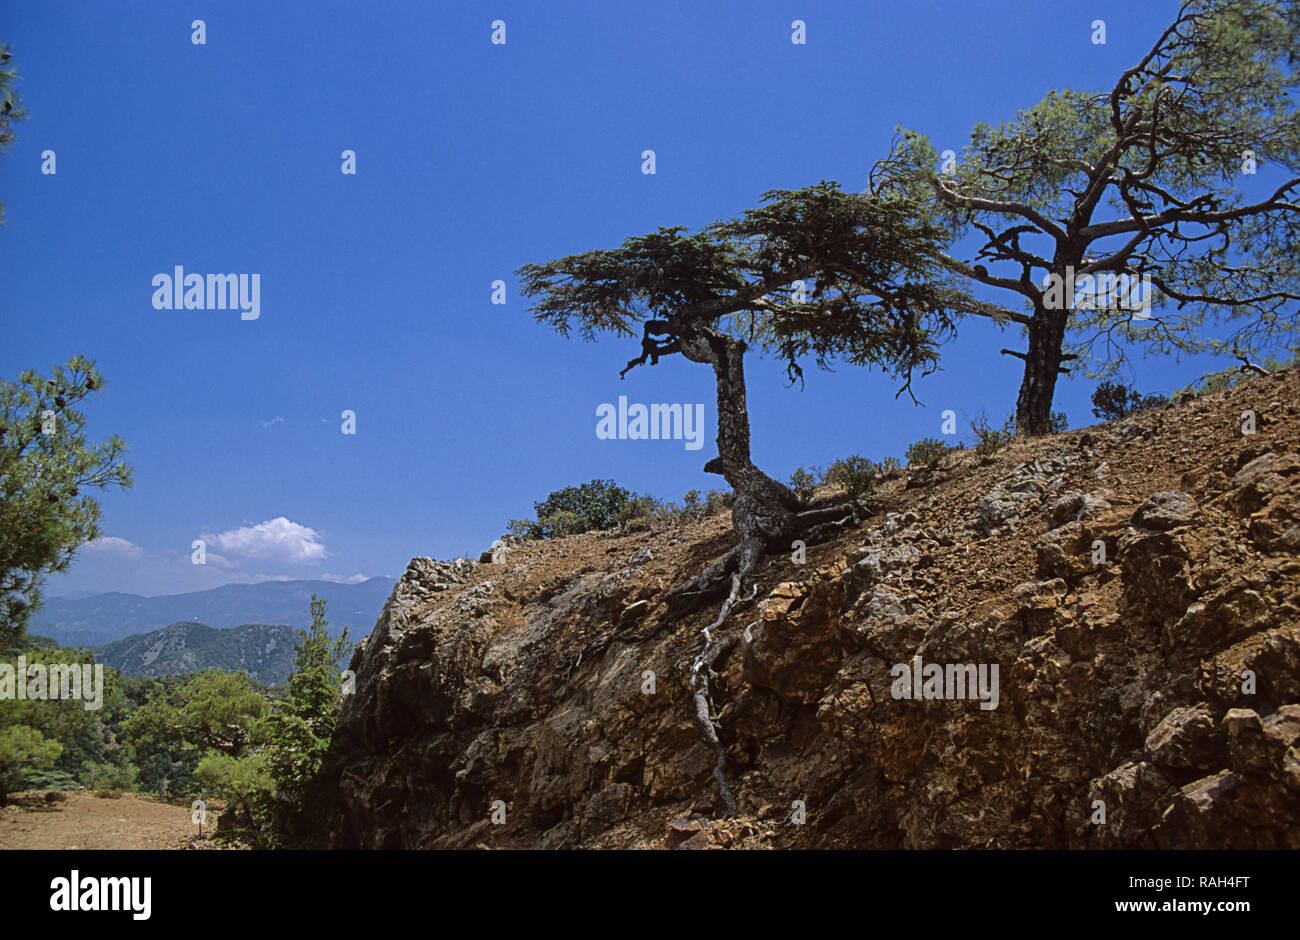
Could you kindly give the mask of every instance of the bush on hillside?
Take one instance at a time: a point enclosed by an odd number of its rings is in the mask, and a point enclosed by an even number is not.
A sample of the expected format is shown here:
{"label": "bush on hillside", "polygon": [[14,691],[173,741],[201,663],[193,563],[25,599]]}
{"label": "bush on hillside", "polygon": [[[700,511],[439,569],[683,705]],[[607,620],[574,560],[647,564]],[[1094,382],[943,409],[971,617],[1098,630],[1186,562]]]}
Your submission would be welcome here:
{"label": "bush on hillside", "polygon": [[905,454],[909,466],[923,466],[929,468],[935,468],[947,457],[951,449],[944,441],[934,438],[925,438],[910,445]]}
{"label": "bush on hillside", "polygon": [[1099,384],[1091,397],[1093,415],[1105,421],[1113,421],[1139,410],[1163,405],[1169,402],[1164,395],[1152,394],[1144,396],[1131,387],[1119,382],[1106,381]]}
{"label": "bush on hillside", "polygon": [[814,490],[819,482],[819,475],[818,468],[814,467],[811,471],[799,466],[789,477],[788,484],[799,498],[806,501],[812,498]]}
{"label": "bush on hillside", "polygon": [[898,468],[898,461],[890,456],[878,462],[855,454],[835,461],[827,469],[824,476],[824,482],[842,486],[850,497],[856,498],[868,494],[874,490],[883,476]]}
{"label": "bush on hillside", "polygon": [[1007,444],[1015,437],[1015,419],[1013,414],[1004,423],[1001,429],[994,428],[989,422],[986,412],[982,408],[970,424],[977,440],[974,451],[979,458],[989,458]]}

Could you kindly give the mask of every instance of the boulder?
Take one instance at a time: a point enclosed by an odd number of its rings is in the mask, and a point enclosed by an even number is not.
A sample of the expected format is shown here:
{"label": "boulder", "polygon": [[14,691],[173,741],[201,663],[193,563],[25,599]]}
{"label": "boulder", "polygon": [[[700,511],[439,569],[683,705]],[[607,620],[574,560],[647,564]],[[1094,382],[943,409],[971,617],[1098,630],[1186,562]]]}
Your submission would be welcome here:
{"label": "boulder", "polygon": [[1178,491],[1169,491],[1155,494],[1138,506],[1133,515],[1130,524],[1134,528],[1152,531],[1164,531],[1191,523],[1196,513],[1196,501],[1188,494]]}
{"label": "boulder", "polygon": [[1144,747],[1145,754],[1152,763],[1163,768],[1211,770],[1220,765],[1224,754],[1223,735],[1216,727],[1212,711],[1205,702],[1197,705],[1174,708],[1148,735]]}

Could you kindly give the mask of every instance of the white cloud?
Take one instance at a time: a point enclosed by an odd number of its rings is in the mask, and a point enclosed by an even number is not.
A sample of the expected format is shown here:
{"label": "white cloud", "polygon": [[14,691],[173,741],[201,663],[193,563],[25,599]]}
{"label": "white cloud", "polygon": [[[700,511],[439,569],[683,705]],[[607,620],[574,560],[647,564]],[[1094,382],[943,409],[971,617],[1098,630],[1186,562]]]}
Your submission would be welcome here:
{"label": "white cloud", "polygon": [[320,532],[280,516],[257,524],[244,525],[216,534],[202,527],[198,530],[206,544],[205,565],[192,564],[192,547],[188,536],[157,553],[121,537],[105,536],[82,545],[69,572],[51,575],[46,585],[49,597],[68,593],[118,591],[147,595],[174,594],[203,590],[231,583],[316,579],[342,584],[357,584],[373,576],[360,573],[316,573],[323,560],[333,558],[340,567],[346,562],[347,552],[327,552]]}
{"label": "white cloud", "polygon": [[318,533],[310,528],[291,521],[282,516],[250,526],[246,526],[216,534],[204,534],[203,539],[229,554],[292,564],[321,561],[328,555]]}
{"label": "white cloud", "polygon": [[129,558],[138,558],[143,556],[144,552],[139,546],[123,538],[111,536],[105,536],[87,542],[80,546],[81,551],[105,555],[116,555]]}
{"label": "white cloud", "polygon": [[[236,563],[215,552],[209,552],[205,551],[204,558],[204,566],[208,565],[222,569],[233,569],[237,567]],[[193,558],[192,554],[188,553],[181,556],[184,563],[193,565]]]}
{"label": "white cloud", "polygon": [[284,423],[285,419],[281,416],[277,416],[272,419],[266,421],[262,421],[261,425],[264,429],[276,424]]}

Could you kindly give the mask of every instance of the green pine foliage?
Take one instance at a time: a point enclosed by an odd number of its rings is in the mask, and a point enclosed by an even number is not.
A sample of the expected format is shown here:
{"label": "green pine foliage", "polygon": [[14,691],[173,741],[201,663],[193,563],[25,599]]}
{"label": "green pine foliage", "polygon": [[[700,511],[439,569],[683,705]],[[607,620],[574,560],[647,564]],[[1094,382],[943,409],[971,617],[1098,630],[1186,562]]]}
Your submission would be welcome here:
{"label": "green pine foliage", "polygon": [[[1004,300],[971,312],[1023,326],[1046,356],[1027,356],[1021,397],[1048,396],[1048,415],[1056,372],[1040,363],[1091,359],[1096,377],[1111,378],[1132,353],[1230,352],[1260,356],[1295,339],[1300,296],[1300,262],[1294,212],[1300,149],[1295,49],[1300,48],[1300,19],[1291,0],[1187,0],[1169,28],[1151,40],[1107,88],[1051,90],[1004,121],[974,124],[962,152],[945,154],[917,130],[901,129],[893,149],[871,172],[871,193],[903,192],[925,202],[924,213],[949,227],[952,237],[973,236],[967,250],[953,253],[935,245],[927,253],[962,285],[994,289]],[[1255,164],[1281,169],[1284,183],[1256,194],[1242,184],[1243,173],[1255,173]],[[1126,296],[1093,279],[1103,275],[1122,275],[1151,287],[1142,297]],[[1074,297],[1056,296],[1068,269],[1079,276]],[[1020,427],[1036,435],[1046,428]]]}
{"label": "green pine foliage", "polygon": [[100,443],[90,443],[85,436],[86,415],[74,407],[105,384],[93,361],[77,355],[46,378],[29,369],[21,374],[17,383],[0,380],[0,531],[5,534],[0,540],[0,644],[17,640],[40,601],[44,576],[67,569],[77,547],[99,536],[100,507],[89,492],[113,486],[130,487],[131,469],[120,459],[126,445],[115,435]]}
{"label": "green pine foliage", "polygon": [[288,692],[283,701],[276,703],[267,722],[267,769],[279,790],[286,796],[296,793],[310,781],[318,771],[333,735],[341,706],[341,668],[353,650],[346,627],[337,639],[330,638],[326,616],[326,602],[312,595],[311,604],[312,623],[307,630],[299,631],[299,641],[296,647],[296,671],[288,678]]}
{"label": "green pine foliage", "polygon": [[[27,118],[27,111],[21,105],[21,98],[17,91],[17,85],[20,77],[17,69],[12,64],[13,59],[9,43],[0,44],[0,156],[8,155],[16,136],[13,128],[15,123]],[[4,203],[0,201],[0,224],[4,223]]]}
{"label": "green pine foliage", "polygon": [[47,739],[42,733],[33,728],[23,725],[0,728],[0,804],[6,800],[9,793],[18,788],[26,772],[50,769],[62,751],[62,745],[58,742]]}

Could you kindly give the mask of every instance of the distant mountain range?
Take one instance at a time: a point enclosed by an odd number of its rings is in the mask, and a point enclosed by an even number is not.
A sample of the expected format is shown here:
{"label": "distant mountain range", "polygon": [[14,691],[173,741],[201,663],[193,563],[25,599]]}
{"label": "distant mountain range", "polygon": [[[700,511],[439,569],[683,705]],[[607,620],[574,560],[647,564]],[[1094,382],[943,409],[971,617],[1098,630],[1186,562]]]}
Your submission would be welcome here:
{"label": "distant mountain range", "polygon": [[249,584],[232,584],[199,592],[151,597],[115,592],[97,594],[86,597],[63,597],[49,599],[30,621],[28,632],[52,638],[62,645],[104,646],[134,635],[147,633],[185,621],[219,629],[256,624],[279,624],[302,629],[310,624],[309,600],[313,593],[328,603],[326,614],[332,634],[337,635],[346,624],[353,639],[360,639],[369,633],[395,583],[393,578],[376,577],[352,585],[318,580],[271,581]]}
{"label": "distant mountain range", "polygon": [[180,622],[153,632],[133,636],[95,649],[95,660],[131,676],[150,677],[185,674],[209,668],[218,668],[231,672],[244,670],[251,678],[270,685],[282,682],[294,671],[296,628],[278,625],[248,624],[226,629],[215,629],[202,623]]}

